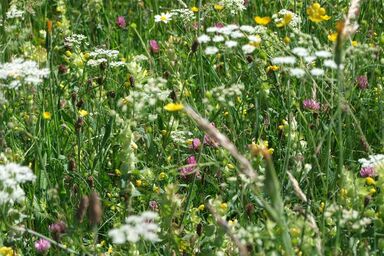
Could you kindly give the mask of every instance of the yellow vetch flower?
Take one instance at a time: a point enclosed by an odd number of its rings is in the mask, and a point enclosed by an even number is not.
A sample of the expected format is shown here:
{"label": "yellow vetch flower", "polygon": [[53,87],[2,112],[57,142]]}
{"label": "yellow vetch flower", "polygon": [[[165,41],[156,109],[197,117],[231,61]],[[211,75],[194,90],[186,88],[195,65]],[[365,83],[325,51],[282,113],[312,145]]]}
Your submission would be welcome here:
{"label": "yellow vetch flower", "polygon": [[285,36],[283,40],[285,44],[289,44],[291,41],[291,39],[287,36]]}
{"label": "yellow vetch flower", "polygon": [[271,18],[267,16],[264,17],[256,16],[255,15],[254,19],[257,24],[260,25],[266,26],[267,25],[271,22]]}
{"label": "yellow vetch flower", "polygon": [[113,252],[113,247],[111,246],[110,245],[107,252],[110,254],[114,253]]}
{"label": "yellow vetch flower", "polygon": [[293,14],[289,13],[286,13],[280,22],[276,23],[277,28],[278,27],[282,27],[286,26],[291,22],[293,18]]}
{"label": "yellow vetch flower", "polygon": [[139,178],[139,180],[136,180],[136,186],[138,187],[142,186],[142,182]]}
{"label": "yellow vetch flower", "polygon": [[115,169],[115,172],[116,176],[121,176],[121,171],[119,169]]}
{"label": "yellow vetch flower", "polygon": [[332,42],[335,42],[337,39],[338,34],[339,33],[335,32],[328,35],[328,40]]}
{"label": "yellow vetch flower", "polygon": [[201,204],[198,208],[199,211],[203,211],[205,209],[205,205],[203,204]]}
{"label": "yellow vetch flower", "polygon": [[310,20],[317,23],[320,22],[329,20],[331,17],[327,15],[326,16],[326,12],[325,8],[321,7],[319,3],[315,3],[308,7],[306,11],[308,16]]}
{"label": "yellow vetch flower", "polygon": [[220,206],[221,209],[225,211],[225,209],[226,211],[228,207],[227,203],[221,203]]}
{"label": "yellow vetch flower", "polygon": [[220,4],[214,4],[214,9],[218,11],[219,11],[223,10],[224,6]]}
{"label": "yellow vetch flower", "polygon": [[269,145],[268,141],[260,140],[259,141],[257,145],[254,141],[249,147],[250,147],[251,154],[254,156],[260,156],[260,155],[264,157],[269,156],[273,154],[274,150],[273,148],[269,148],[268,145]]}
{"label": "yellow vetch flower", "polygon": [[375,183],[376,183],[374,179],[370,177],[367,177],[366,180],[366,184],[369,185],[375,185]]}
{"label": "yellow vetch flower", "polygon": [[49,112],[43,112],[43,119],[48,120],[50,120],[52,116],[53,115]]}
{"label": "yellow vetch flower", "polygon": [[12,248],[11,247],[7,247],[3,246],[4,247],[0,247],[0,255],[5,256],[13,256],[14,254],[14,252]]}
{"label": "yellow vetch flower", "polygon": [[280,69],[278,66],[274,65],[271,65],[267,67],[266,71],[268,72],[272,71],[276,71]]}
{"label": "yellow vetch flower", "polygon": [[196,13],[197,12],[199,11],[199,8],[195,6],[194,5],[191,9],[191,11]]}
{"label": "yellow vetch flower", "polygon": [[84,117],[88,115],[89,114],[88,111],[87,111],[83,109],[79,110],[78,112],[81,117]]}
{"label": "yellow vetch flower", "polygon": [[353,47],[356,47],[358,44],[358,42],[356,41],[352,41],[351,43]]}
{"label": "yellow vetch flower", "polygon": [[173,112],[181,110],[184,108],[183,104],[179,103],[168,103],[168,104],[164,106],[164,109],[167,111]]}

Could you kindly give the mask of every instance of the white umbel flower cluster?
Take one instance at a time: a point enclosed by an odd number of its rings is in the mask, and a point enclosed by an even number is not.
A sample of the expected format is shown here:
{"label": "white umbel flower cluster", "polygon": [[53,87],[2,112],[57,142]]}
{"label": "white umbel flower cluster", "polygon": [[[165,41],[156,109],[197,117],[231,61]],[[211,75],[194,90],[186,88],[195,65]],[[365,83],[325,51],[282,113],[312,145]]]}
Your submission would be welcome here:
{"label": "white umbel flower cluster", "polygon": [[24,11],[17,9],[17,6],[13,4],[13,6],[12,4],[6,13],[6,18],[8,19],[12,19],[23,18]]}
{"label": "white umbel flower cluster", "polygon": [[223,0],[219,3],[224,6],[225,9],[230,10],[230,13],[233,14],[239,13],[245,10],[246,8],[246,6],[244,4],[244,0]]}
{"label": "white umbel flower cluster", "polygon": [[[17,58],[8,63],[4,63],[0,64],[0,83],[0,87],[12,88],[16,89],[23,84],[31,84],[36,85],[43,82],[43,78],[48,77],[49,73],[49,69],[46,68],[40,69],[38,65],[35,61],[20,59],[22,58]],[[2,79],[5,83],[1,83]]]}
{"label": "white umbel flower cluster", "polygon": [[97,47],[94,51],[90,52],[90,58],[91,58],[87,63],[88,66],[96,67],[104,63],[109,65],[112,68],[126,65],[126,63],[121,61],[116,61],[117,57],[118,59],[119,51],[117,50],[113,50],[98,48]]}
{"label": "white umbel flower cluster", "polygon": [[30,181],[34,181],[36,178],[31,169],[27,167],[21,166],[15,163],[9,163],[5,165],[0,165],[0,206],[7,204],[13,205],[15,202],[19,202],[25,199],[25,194],[24,190],[19,185]]}
{"label": "white umbel flower cluster", "polygon": [[64,41],[64,45],[68,47],[79,46],[80,46],[84,41],[87,46],[88,44],[89,43],[85,42],[87,38],[85,35],[79,34],[72,34],[72,35],[65,38]]}
{"label": "white umbel flower cluster", "polygon": [[139,215],[133,215],[126,218],[126,224],[125,224],[118,228],[110,230],[108,234],[112,239],[113,243],[118,244],[122,244],[126,242],[131,242],[136,243],[141,239],[150,241],[155,242],[159,241],[159,238],[157,234],[160,230],[159,226],[155,222],[155,220],[158,219],[158,213],[150,211],[146,211]]}
{"label": "white umbel flower cluster", "polygon": [[368,167],[383,166],[384,168],[384,155],[382,154],[377,154],[375,155],[370,155],[367,159],[363,158],[358,160],[358,161],[361,165],[361,167]]}

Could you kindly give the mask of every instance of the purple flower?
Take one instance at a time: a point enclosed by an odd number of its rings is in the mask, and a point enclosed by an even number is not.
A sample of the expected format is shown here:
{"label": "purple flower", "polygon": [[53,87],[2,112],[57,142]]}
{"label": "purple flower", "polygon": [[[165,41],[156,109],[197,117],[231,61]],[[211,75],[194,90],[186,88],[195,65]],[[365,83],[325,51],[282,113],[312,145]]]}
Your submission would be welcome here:
{"label": "purple flower", "polygon": [[[187,178],[187,176],[194,173],[197,163],[195,156],[192,155],[187,158],[187,164],[189,165],[180,169],[180,174],[183,178]],[[197,176],[200,176],[198,170],[196,173]]]}
{"label": "purple flower", "polygon": [[53,224],[49,225],[49,230],[53,233],[59,234],[64,233],[65,233],[66,228],[66,224],[62,221],[59,221]]}
{"label": "purple flower", "polygon": [[158,53],[160,49],[160,48],[156,40],[150,40],[149,43],[151,52],[154,53]]}
{"label": "purple flower", "polygon": [[371,177],[375,176],[375,172],[373,167],[363,167],[362,169],[361,167],[360,174],[363,177]]}
{"label": "purple flower", "polygon": [[356,79],[358,87],[362,90],[366,89],[368,86],[368,78],[365,76],[358,76]]}
{"label": "purple flower", "polygon": [[196,138],[195,137],[192,141],[191,148],[192,149],[196,151],[198,150],[201,145],[201,143],[200,139]]}
{"label": "purple flower", "polygon": [[35,248],[38,253],[42,253],[48,250],[49,250],[49,249],[51,245],[49,241],[44,239],[39,239],[39,240],[35,242]]}
{"label": "purple flower", "polygon": [[116,25],[121,28],[127,27],[126,26],[126,21],[124,17],[125,16],[118,16],[116,19]]}
{"label": "purple flower", "polygon": [[306,109],[312,110],[314,111],[318,111],[320,108],[320,103],[319,103],[315,100],[311,99],[307,99],[303,101],[303,107]]}
{"label": "purple flower", "polygon": [[224,24],[222,23],[216,23],[215,26],[217,28],[223,28],[224,26]]}

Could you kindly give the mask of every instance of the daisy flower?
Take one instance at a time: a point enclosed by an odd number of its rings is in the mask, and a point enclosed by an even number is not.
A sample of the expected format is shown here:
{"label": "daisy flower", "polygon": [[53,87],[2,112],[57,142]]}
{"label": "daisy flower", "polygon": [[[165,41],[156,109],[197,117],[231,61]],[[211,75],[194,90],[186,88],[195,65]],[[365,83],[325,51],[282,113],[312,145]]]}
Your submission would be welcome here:
{"label": "daisy flower", "polygon": [[155,18],[155,22],[159,22],[168,23],[170,21],[171,21],[172,14],[167,12],[168,13],[161,13],[160,15],[156,15]]}

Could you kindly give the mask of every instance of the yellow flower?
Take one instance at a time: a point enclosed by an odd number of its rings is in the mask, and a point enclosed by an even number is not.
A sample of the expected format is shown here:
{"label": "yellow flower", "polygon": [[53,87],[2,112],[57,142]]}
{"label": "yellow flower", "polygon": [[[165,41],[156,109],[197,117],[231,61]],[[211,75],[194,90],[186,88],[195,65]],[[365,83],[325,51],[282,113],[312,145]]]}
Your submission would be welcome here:
{"label": "yellow flower", "polygon": [[205,209],[205,205],[203,204],[201,204],[198,208],[199,211],[203,211]]}
{"label": "yellow flower", "polygon": [[254,19],[257,24],[260,25],[266,26],[267,25],[271,22],[271,18],[267,16],[264,17],[256,16],[255,15]]}
{"label": "yellow flower", "polygon": [[289,44],[291,41],[291,39],[287,36],[285,36],[283,40],[285,44]]}
{"label": "yellow flower", "polygon": [[358,42],[356,41],[352,41],[351,43],[353,47],[356,47],[358,44]]}
{"label": "yellow flower", "polygon": [[114,253],[113,252],[113,247],[111,246],[110,245],[107,252],[110,254]]}
{"label": "yellow flower", "polygon": [[173,112],[181,110],[184,108],[183,104],[179,103],[168,103],[168,104],[164,106],[164,109],[167,111]]}
{"label": "yellow flower", "polygon": [[260,155],[264,157],[269,156],[273,154],[274,150],[273,148],[269,148],[268,145],[269,145],[268,141],[259,140],[258,144],[257,145],[254,141],[250,146],[250,150],[252,155],[255,156],[260,156]]}
{"label": "yellow flower", "polygon": [[224,6],[220,4],[214,4],[214,9],[218,11],[219,11],[223,10]]}
{"label": "yellow flower", "polygon": [[286,13],[282,19],[282,20],[275,25],[278,27],[282,27],[286,26],[291,22],[293,18],[293,14],[291,13]]}
{"label": "yellow flower", "polygon": [[271,65],[269,66],[268,66],[266,70],[267,72],[274,71],[275,71],[279,70],[279,67],[275,65]]}
{"label": "yellow flower", "polygon": [[331,17],[327,15],[326,16],[326,12],[325,8],[321,7],[319,3],[315,3],[308,7],[306,11],[308,16],[310,20],[317,23],[320,22],[329,20]]}
{"label": "yellow flower", "polygon": [[117,177],[121,176],[121,171],[119,169],[115,169],[115,172],[116,176],[119,176]]}
{"label": "yellow flower", "polygon": [[369,185],[375,185],[375,183],[376,183],[374,179],[370,177],[367,177],[366,180],[366,184]]}
{"label": "yellow flower", "polygon": [[72,54],[68,49],[65,53],[65,54],[67,57],[71,57],[72,55]]}
{"label": "yellow flower", "polygon": [[158,180],[162,180],[166,179],[167,175],[163,172],[160,173],[158,178],[160,179]]}
{"label": "yellow flower", "polygon": [[191,9],[191,11],[195,13],[199,11],[199,8],[195,6],[194,5]]}
{"label": "yellow flower", "polygon": [[81,117],[84,117],[88,115],[88,111],[87,111],[83,109],[79,110],[78,112]]}
{"label": "yellow flower", "polygon": [[139,178],[139,180],[136,180],[136,186],[138,187],[142,186],[142,182]]}
{"label": "yellow flower", "polygon": [[339,33],[335,32],[328,35],[328,40],[332,42],[335,42],[337,39],[338,34]]}
{"label": "yellow flower", "polygon": [[48,120],[50,120],[52,116],[53,115],[49,112],[43,112],[43,119]]}
{"label": "yellow flower", "polygon": [[221,203],[220,206],[221,209],[225,211],[226,211],[228,207],[227,203]]}
{"label": "yellow flower", "polygon": [[14,254],[14,252],[12,248],[11,247],[7,247],[3,246],[4,247],[0,247],[0,255],[5,256],[13,256]]}

